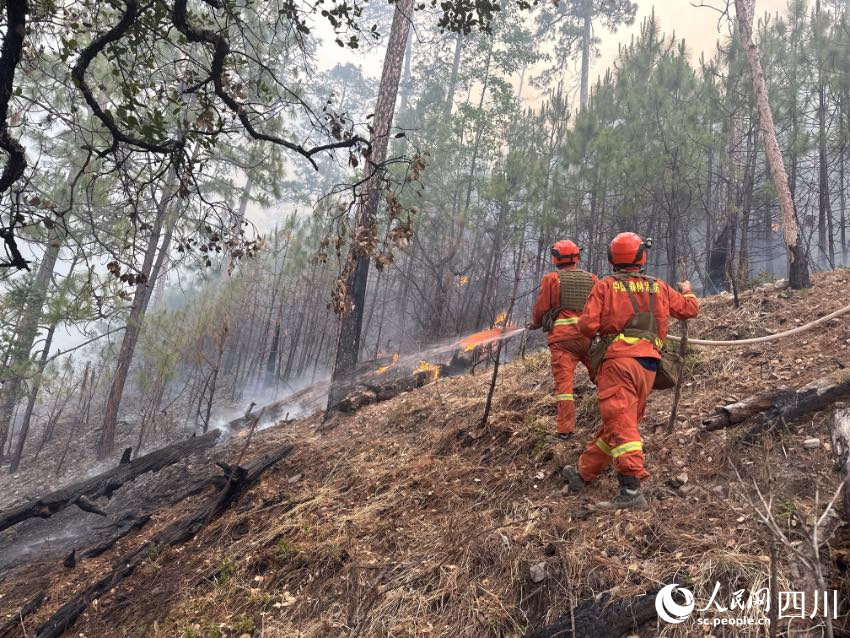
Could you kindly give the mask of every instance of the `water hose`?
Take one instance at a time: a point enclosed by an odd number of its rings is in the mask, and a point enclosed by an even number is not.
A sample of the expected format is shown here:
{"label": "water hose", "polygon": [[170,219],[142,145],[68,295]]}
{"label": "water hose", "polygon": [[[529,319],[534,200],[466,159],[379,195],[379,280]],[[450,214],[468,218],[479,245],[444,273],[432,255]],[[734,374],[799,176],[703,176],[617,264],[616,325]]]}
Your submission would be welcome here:
{"label": "water hose", "polygon": [[[765,336],[738,340],[707,340],[691,338],[689,337],[687,341],[689,345],[722,346],[738,346],[769,342],[777,340],[807,331],[830,320],[846,314],[850,313],[850,304],[825,316],[808,323],[783,332]],[[675,341],[680,341],[680,337],[672,335],[668,335],[668,339]]]}

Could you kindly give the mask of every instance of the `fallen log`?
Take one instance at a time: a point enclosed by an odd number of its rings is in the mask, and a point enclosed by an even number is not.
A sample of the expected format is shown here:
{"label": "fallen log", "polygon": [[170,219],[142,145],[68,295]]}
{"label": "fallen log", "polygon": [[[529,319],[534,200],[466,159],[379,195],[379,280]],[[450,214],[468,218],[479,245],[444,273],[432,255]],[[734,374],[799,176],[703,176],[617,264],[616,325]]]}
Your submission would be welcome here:
{"label": "fallen log", "polygon": [[245,467],[236,466],[225,476],[210,477],[209,484],[218,488],[201,504],[186,516],[173,522],[138,547],[119,557],[110,572],[75,595],[37,628],[34,634],[39,638],[59,638],[69,629],[91,601],[100,597],[132,574],[138,565],[142,563],[153,551],[180,544],[192,538],[206,525],[222,513],[235,499],[255,482],[265,471],[290,454],[295,446],[287,444],[257,459]]}
{"label": "fallen log", "polygon": [[766,433],[770,433],[792,421],[810,412],[823,409],[831,405],[835,402],[850,397],[850,369],[839,369],[831,373],[793,391],[785,392],[775,399],[772,408],[757,415],[755,423],[743,437],[744,442],[751,443],[758,437]]}
{"label": "fallen log", "polygon": [[128,514],[119,521],[114,524],[115,528],[115,532],[108,538],[94,546],[86,550],[82,555],[83,558],[93,558],[98,556],[109,550],[116,543],[128,534],[145,526],[152,516],[152,512],[148,512],[136,515]]}
{"label": "fallen log", "polygon": [[844,520],[850,525],[850,408],[844,405],[836,406],[831,424],[831,435],[836,464],[836,468],[840,474],[843,484],[843,490],[842,499]]}
{"label": "fallen log", "polygon": [[102,514],[93,501],[102,496],[110,498],[113,493],[123,485],[148,472],[154,472],[177,462],[192,454],[211,448],[216,444],[220,431],[214,430],[200,436],[187,439],[142,456],[128,463],[121,464],[101,474],[76,482],[40,497],[17,506],[0,512],[0,532],[29,518],[47,518],[69,506],[76,505],[85,511]]}
{"label": "fallen log", "polygon": [[225,486],[227,474],[223,476],[208,477],[188,489],[164,499],[158,499],[155,507],[141,513],[131,512],[126,512],[117,520],[110,525],[114,528],[113,534],[87,550],[81,554],[83,558],[92,558],[100,555],[107,551],[119,541],[133,531],[143,528],[149,521],[156,511],[169,507],[198,494],[212,487],[219,488]]}
{"label": "fallen log", "polygon": [[[262,410],[264,419],[276,421],[286,417],[290,408],[297,400],[294,395],[282,400],[274,402],[263,407]],[[252,411],[254,404],[244,415],[231,420],[223,427],[232,432],[237,432],[249,428],[257,418],[258,413]],[[287,423],[295,419],[287,419]]]}
{"label": "fallen log", "polygon": [[588,601],[578,606],[568,615],[548,626],[526,633],[524,638],[613,638],[631,634],[644,624],[658,618],[655,606],[656,591],[650,591],[644,595],[609,602],[605,601]]}
{"label": "fallen log", "polygon": [[781,387],[760,392],[744,399],[719,408],[702,421],[702,429],[707,432],[733,426],[754,418],[756,422],[744,437],[744,441],[752,441],[760,434],[774,430],[778,426],[798,418],[806,413],[826,408],[836,401],[850,397],[850,369],[839,369],[806,385],[796,389]]}
{"label": "fallen log", "polygon": [[760,392],[744,399],[718,408],[715,412],[706,417],[702,422],[703,430],[712,431],[738,424],[760,413],[770,409],[782,394],[794,391],[786,387],[781,387]]}
{"label": "fallen log", "polygon": [[34,596],[26,605],[24,605],[19,612],[7,620],[4,624],[0,625],[0,638],[11,638],[21,626],[25,618],[38,610],[41,606],[45,598],[45,592],[43,591]]}
{"label": "fallen log", "polygon": [[433,382],[442,375],[448,367],[442,364],[435,364],[431,370],[418,370],[410,374],[360,382],[342,389],[340,393],[342,397],[330,410],[334,411],[352,413],[364,406],[385,401],[393,398],[404,392],[416,389]]}

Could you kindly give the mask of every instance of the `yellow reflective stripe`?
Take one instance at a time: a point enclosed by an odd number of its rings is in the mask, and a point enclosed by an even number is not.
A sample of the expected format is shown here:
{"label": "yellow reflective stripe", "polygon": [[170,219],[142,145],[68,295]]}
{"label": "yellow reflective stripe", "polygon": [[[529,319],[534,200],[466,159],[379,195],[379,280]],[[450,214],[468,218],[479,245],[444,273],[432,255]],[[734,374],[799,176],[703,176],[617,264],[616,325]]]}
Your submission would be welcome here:
{"label": "yellow reflective stripe", "polygon": [[626,453],[639,450],[642,450],[642,441],[631,441],[633,442],[628,442],[613,448],[610,453],[613,458],[616,458]]}
{"label": "yellow reflective stripe", "polygon": [[606,442],[599,438],[596,441],[596,446],[604,453],[609,456],[613,455],[612,454],[612,449]]}
{"label": "yellow reflective stripe", "polygon": [[696,298],[696,296],[694,293],[690,292],[682,294],[685,297],[691,297]]}
{"label": "yellow reflective stripe", "polygon": [[[621,340],[625,342],[630,345],[635,345],[644,338],[640,337],[628,337],[621,333],[615,337],[615,340]],[[656,338],[654,342],[655,347],[660,350],[663,345],[663,340]]]}
{"label": "yellow reflective stripe", "polygon": [[564,325],[573,325],[578,323],[578,317],[568,317],[570,318],[557,319],[554,323],[555,326]]}
{"label": "yellow reflective stripe", "polygon": [[563,393],[565,394],[557,394],[556,397],[556,401],[572,401],[574,400],[574,396],[573,394],[569,394]]}

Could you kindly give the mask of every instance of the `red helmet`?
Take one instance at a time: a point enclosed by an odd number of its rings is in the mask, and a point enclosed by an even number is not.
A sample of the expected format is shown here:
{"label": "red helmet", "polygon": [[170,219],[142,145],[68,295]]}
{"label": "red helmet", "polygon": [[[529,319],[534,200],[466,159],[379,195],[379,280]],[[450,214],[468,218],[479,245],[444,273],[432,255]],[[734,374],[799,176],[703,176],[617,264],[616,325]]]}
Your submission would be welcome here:
{"label": "red helmet", "polygon": [[625,232],[617,235],[610,243],[608,253],[608,261],[616,268],[626,268],[645,265],[647,260],[647,250],[651,245],[651,239],[644,240],[637,234],[633,232]]}
{"label": "red helmet", "polygon": [[567,240],[559,240],[552,246],[551,253],[552,263],[557,266],[576,265],[579,260],[581,250],[573,241]]}

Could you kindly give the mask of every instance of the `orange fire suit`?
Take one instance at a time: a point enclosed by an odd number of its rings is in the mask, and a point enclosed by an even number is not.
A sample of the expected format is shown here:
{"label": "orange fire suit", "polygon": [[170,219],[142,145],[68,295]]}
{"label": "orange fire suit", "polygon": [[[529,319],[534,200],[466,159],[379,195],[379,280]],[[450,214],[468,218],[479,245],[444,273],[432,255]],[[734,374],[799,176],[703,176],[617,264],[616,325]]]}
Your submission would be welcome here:
{"label": "orange fire suit", "polygon": [[[587,354],[590,343],[590,339],[582,335],[577,328],[578,313],[568,310],[563,310],[557,315],[555,325],[548,335],[547,342],[550,349],[552,370],[554,379],[557,408],[557,433],[564,434],[575,432],[576,414],[573,390],[573,380],[576,367],[580,361],[590,372],[590,362]],[[554,271],[545,275],[541,283],[539,294],[532,313],[532,327],[540,327],[545,313],[560,306],[560,282],[558,272]],[[598,280],[594,274],[593,279],[595,285]],[[566,266],[567,269],[575,269],[575,266]]]}
{"label": "orange fire suit", "polygon": [[[587,447],[578,461],[578,472],[585,481],[591,481],[613,460],[617,473],[644,480],[649,475],[644,466],[644,455],[638,426],[644,415],[647,399],[654,382],[658,361],[661,357],[659,350],[667,335],[669,318],[686,319],[696,317],[699,309],[695,295],[690,292],[682,294],[674,290],[663,281],[657,280],[652,284],[646,279],[631,274],[627,283],[607,277],[597,282],[590,294],[578,323],[578,329],[588,339],[596,334],[613,338],[598,372],[597,383],[599,408],[602,420],[600,431]],[[620,333],[635,313],[626,288],[627,284],[632,292],[641,312],[649,311],[649,286],[653,284],[655,291],[654,311],[658,332],[658,340],[656,344],[644,338],[626,337]]]}

